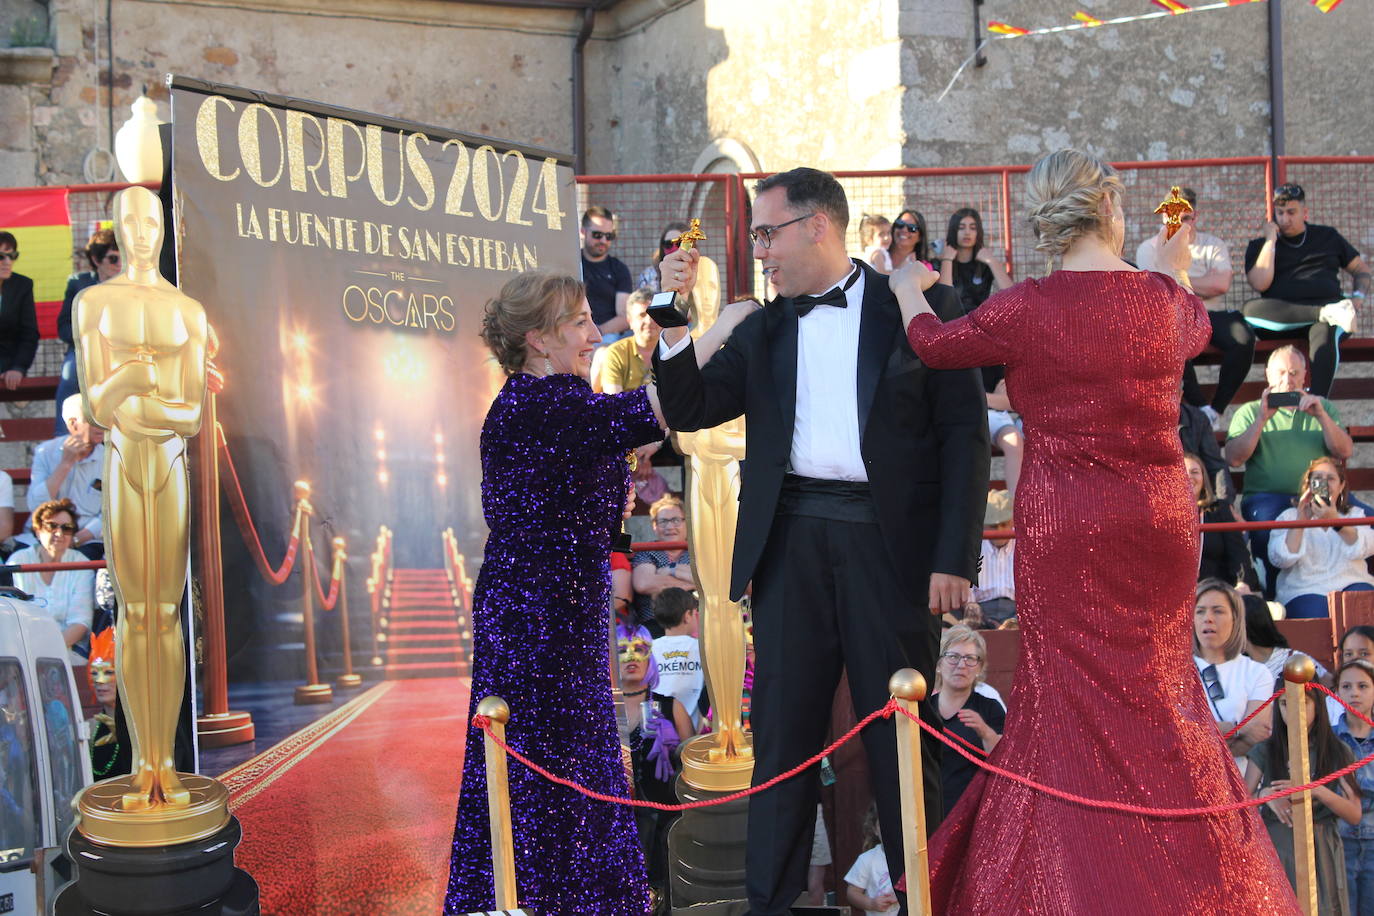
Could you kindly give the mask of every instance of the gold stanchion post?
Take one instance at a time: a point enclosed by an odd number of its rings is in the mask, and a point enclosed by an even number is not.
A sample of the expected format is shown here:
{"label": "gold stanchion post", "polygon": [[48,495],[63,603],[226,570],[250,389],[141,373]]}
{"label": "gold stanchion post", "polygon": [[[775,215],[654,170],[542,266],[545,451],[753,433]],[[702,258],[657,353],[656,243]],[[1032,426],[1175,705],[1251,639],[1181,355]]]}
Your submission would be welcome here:
{"label": "gold stanchion post", "polygon": [[347,597],[346,566],[346,540],[342,537],[335,537],[332,541],[333,554],[332,579],[339,582],[338,606],[341,622],[342,649],[344,672],[335,680],[340,688],[355,688],[361,685],[362,677],[353,671],[351,648],[349,613]]}
{"label": "gold stanchion post", "polygon": [[[1315,667],[1311,657],[1296,654],[1284,667],[1285,690],[1283,701],[1288,734],[1289,778],[1293,785],[1308,784],[1311,775],[1306,722],[1306,686],[1315,675]],[[1297,899],[1306,916],[1317,916],[1317,889],[1311,791],[1291,795]]]}
{"label": "gold stanchion post", "polygon": [[305,648],[307,671],[305,684],[297,686],[295,690],[295,703],[299,705],[332,702],[332,688],[329,684],[320,682],[317,664],[314,625],[314,579],[316,569],[310,537],[309,517],[313,510],[310,505],[311,485],[305,481],[297,481],[294,486],[295,495],[303,510],[300,514],[299,548],[303,562],[300,567],[303,590],[303,613]]}
{"label": "gold stanchion post", "polygon": [[[488,736],[484,737],[486,772],[495,892],[495,906],[498,911],[512,910],[517,907],[516,883],[507,761],[503,750]],[[498,697],[485,697],[478,705],[477,713],[490,720],[491,731],[504,741],[505,727],[510,717],[510,708],[504,700]]]}
{"label": "gold stanchion post", "polygon": [[195,479],[197,500],[196,513],[199,535],[197,545],[204,610],[204,686],[205,708],[197,720],[197,732],[200,746],[212,748],[230,746],[255,740],[255,725],[249,712],[229,709],[220,524],[219,434],[217,416],[217,397],[224,387],[224,376],[214,363],[220,345],[212,326],[207,326],[207,393],[204,400],[201,433],[194,439],[199,472]]}
{"label": "gold stanchion post", "polygon": [[[915,916],[928,916],[933,912],[930,894],[926,813],[924,807],[924,788],[919,725],[899,713],[896,717],[896,725],[903,832],[904,859],[908,898],[908,912]],[[889,689],[901,709],[915,716],[919,716],[919,703],[926,697],[927,687],[924,677],[914,669],[904,668],[893,674],[889,682]]]}

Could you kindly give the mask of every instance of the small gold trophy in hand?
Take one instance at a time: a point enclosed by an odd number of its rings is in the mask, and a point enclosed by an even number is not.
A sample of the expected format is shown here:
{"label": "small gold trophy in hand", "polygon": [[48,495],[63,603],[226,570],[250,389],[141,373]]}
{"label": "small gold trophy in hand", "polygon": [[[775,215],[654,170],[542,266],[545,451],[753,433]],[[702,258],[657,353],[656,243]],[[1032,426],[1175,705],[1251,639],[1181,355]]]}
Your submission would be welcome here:
{"label": "small gold trophy in hand", "polygon": [[[658,293],[652,298],[648,311],[649,316],[662,328],[687,326],[688,318],[678,306],[680,297],[679,290],[665,288],[662,292]],[[700,218],[691,218],[688,229],[675,240],[679,250],[688,251],[695,247],[696,242],[706,240],[706,235],[700,230]],[[662,284],[667,287],[669,281],[665,278]]]}
{"label": "small gold trophy in hand", "polygon": [[1182,218],[1185,213],[1191,213],[1194,208],[1186,199],[1181,196],[1181,189],[1178,185],[1170,188],[1170,195],[1153,212],[1165,216],[1164,224],[1166,228],[1166,241],[1174,236],[1182,226]]}

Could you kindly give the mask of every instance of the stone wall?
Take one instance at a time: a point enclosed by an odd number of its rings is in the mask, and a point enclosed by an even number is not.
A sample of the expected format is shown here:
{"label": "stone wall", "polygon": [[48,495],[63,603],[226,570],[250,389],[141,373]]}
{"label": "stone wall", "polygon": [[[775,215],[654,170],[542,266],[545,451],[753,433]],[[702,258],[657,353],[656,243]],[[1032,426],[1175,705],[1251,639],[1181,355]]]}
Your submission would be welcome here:
{"label": "stone wall", "polygon": [[[588,167],[598,173],[784,168],[803,162],[836,169],[1024,163],[1058,145],[1080,144],[1119,160],[1264,155],[1269,151],[1267,3],[1052,36],[993,41],[984,68],[968,67],[942,102],[936,99],[973,46],[973,0],[853,0],[844,4],[782,0],[623,0],[599,16],[586,54]],[[436,0],[119,0],[113,3],[113,102],[116,128],[142,86],[165,105],[164,73],[175,72],[569,151],[572,147],[571,60],[579,14]],[[108,144],[109,93],[102,5],[80,0],[0,0],[0,185],[70,183],[99,178],[109,162],[87,154]],[[1284,3],[1287,151],[1292,155],[1374,154],[1374,120],[1361,115],[1374,88],[1362,43],[1374,28],[1374,5],[1348,2],[1325,16],[1306,3]],[[1030,4],[1017,0],[986,0],[981,15],[1031,28],[1067,22],[1078,7],[1104,17],[1123,11],[1108,0]],[[9,49],[9,24],[31,16],[48,17],[51,49]]]}
{"label": "stone wall", "polygon": [[[113,4],[113,96],[115,129],[128,117],[129,105],[144,86],[158,103],[161,118],[169,118],[164,74],[174,73],[350,107],[561,150],[571,148],[570,35],[576,16],[569,12],[508,9],[428,0],[284,0],[280,3],[152,0],[119,0]],[[99,22],[88,0],[51,0],[55,45],[48,78],[19,85],[0,85],[0,186],[74,183],[100,178],[82,164],[93,147],[109,147],[103,9]],[[7,66],[0,51],[0,82]]]}

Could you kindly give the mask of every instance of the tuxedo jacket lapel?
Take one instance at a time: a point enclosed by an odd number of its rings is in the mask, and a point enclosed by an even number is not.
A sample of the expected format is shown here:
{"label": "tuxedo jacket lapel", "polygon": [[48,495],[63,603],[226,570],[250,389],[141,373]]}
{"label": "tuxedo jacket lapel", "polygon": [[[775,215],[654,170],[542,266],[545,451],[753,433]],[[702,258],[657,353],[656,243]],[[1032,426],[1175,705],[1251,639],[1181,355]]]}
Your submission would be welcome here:
{"label": "tuxedo jacket lapel", "polygon": [[798,349],[798,315],[790,300],[778,299],[776,325],[770,337],[770,355],[778,405],[782,423],[781,428],[790,443],[795,422]]}
{"label": "tuxedo jacket lapel", "polygon": [[889,290],[886,277],[866,265],[861,266],[865,273],[865,281],[859,340],[857,374],[857,400],[860,441],[862,441],[880,378],[889,357],[895,334],[900,328],[899,310]]}

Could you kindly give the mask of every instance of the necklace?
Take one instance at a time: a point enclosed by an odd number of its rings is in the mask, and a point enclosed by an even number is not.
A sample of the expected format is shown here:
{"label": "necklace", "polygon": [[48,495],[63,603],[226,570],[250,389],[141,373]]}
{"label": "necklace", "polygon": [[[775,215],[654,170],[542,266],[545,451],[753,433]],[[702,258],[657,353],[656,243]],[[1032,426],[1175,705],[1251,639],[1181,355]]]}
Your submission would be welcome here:
{"label": "necklace", "polygon": [[639,696],[646,694],[649,688],[645,687],[635,691],[623,691],[622,694],[625,698]]}
{"label": "necklace", "polygon": [[93,764],[93,774],[98,777],[102,777],[108,774],[114,766],[119,757],[120,743],[116,741],[111,752],[111,756],[103,768],[95,768]]}
{"label": "necklace", "polygon": [[1298,242],[1295,243],[1291,242],[1285,237],[1281,235],[1279,236],[1289,247],[1296,248],[1301,248],[1305,242],[1309,227],[1305,226],[1301,237]]}

